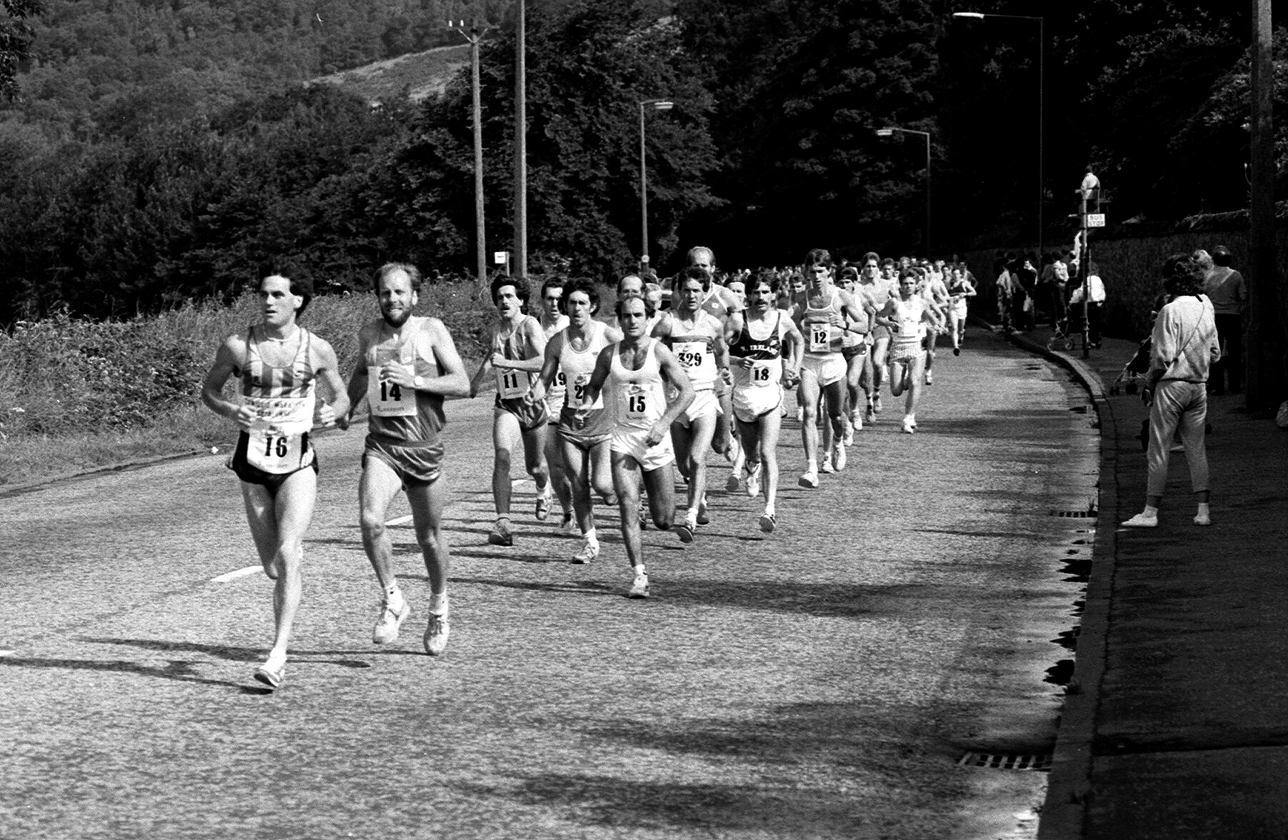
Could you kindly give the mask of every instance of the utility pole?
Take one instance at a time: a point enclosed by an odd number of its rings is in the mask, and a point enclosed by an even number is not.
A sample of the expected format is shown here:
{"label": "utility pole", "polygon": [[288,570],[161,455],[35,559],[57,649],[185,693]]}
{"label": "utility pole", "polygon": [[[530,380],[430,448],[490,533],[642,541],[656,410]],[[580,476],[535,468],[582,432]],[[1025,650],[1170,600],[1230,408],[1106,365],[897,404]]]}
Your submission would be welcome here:
{"label": "utility pole", "polygon": [[515,131],[515,149],[514,256],[515,274],[526,279],[528,272],[527,257],[527,186],[526,149],[526,53],[525,0],[517,0],[516,50]]}
{"label": "utility pole", "polygon": [[485,226],[482,135],[480,93],[480,39],[489,27],[484,25],[481,29],[476,21],[472,20],[468,36],[464,30],[464,21],[460,20],[455,26],[449,20],[448,27],[457,30],[471,45],[473,141],[474,145],[474,171],[476,234],[476,281],[480,290],[488,285]]}
{"label": "utility pole", "polygon": [[1284,397],[1285,388],[1283,362],[1284,340],[1275,241],[1273,95],[1275,74],[1272,55],[1271,0],[1253,0],[1253,41],[1251,77],[1252,95],[1251,142],[1250,271],[1249,281],[1248,336],[1245,358],[1246,368],[1246,406],[1251,411],[1273,409]]}

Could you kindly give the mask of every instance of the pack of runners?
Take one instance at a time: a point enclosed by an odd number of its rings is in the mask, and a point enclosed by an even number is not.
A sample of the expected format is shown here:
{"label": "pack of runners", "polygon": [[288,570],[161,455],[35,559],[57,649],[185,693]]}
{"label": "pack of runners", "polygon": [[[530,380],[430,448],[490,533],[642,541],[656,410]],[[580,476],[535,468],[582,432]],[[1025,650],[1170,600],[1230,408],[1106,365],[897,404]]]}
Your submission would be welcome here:
{"label": "pack of runners", "polygon": [[[886,381],[892,397],[906,397],[901,431],[913,435],[923,386],[931,384],[936,338],[948,333],[955,355],[963,346],[966,300],[976,292],[965,266],[865,254],[858,263],[836,265],[827,250],[809,250],[801,267],[721,273],[709,248],[690,249],[687,268],[667,282],[630,274],[619,281],[614,316],[601,320],[599,291],[587,280],[547,280],[540,289],[540,314],[531,314],[527,280],[500,276],[489,287],[496,314],[489,354],[469,377],[447,329],[437,318],[413,316],[422,280],[413,265],[383,265],[373,280],[381,314],[358,333],[358,363],[343,386],[330,345],[295,322],[313,294],[306,282],[275,274],[260,282],[264,320],[223,343],[203,387],[203,400],[242,429],[230,466],[240,478],[251,533],[268,577],[274,580],[275,646],[253,677],[273,689],[282,684],[291,627],[299,602],[303,535],[313,514],[318,468],[308,431],[331,424],[345,429],[364,402],[369,417],[358,493],[363,544],[382,592],[372,639],[375,644],[393,643],[412,610],[394,574],[386,514],[398,491],[405,491],[431,586],[424,649],[434,656],[444,653],[450,631],[448,593],[450,550],[442,530],[443,399],[479,394],[490,370],[494,384],[492,488],[496,519],[487,539],[493,546],[513,546],[511,473],[517,450],[535,484],[534,517],[545,522],[559,504],[558,532],[582,539],[569,562],[587,564],[601,556],[594,500],[616,507],[631,580],[629,598],[651,596],[641,533],[648,523],[691,544],[711,518],[707,498],[709,455],[714,451],[732,465],[725,490],[764,500],[757,527],[768,535],[777,529],[778,439],[789,409],[785,394],[794,389],[806,463],[797,485],[818,489],[821,475],[843,471],[856,433],[877,420]],[[240,382],[240,400],[225,399],[222,387],[234,375]],[[677,512],[674,471],[687,485]],[[322,378],[331,400],[319,400],[313,385]]]}

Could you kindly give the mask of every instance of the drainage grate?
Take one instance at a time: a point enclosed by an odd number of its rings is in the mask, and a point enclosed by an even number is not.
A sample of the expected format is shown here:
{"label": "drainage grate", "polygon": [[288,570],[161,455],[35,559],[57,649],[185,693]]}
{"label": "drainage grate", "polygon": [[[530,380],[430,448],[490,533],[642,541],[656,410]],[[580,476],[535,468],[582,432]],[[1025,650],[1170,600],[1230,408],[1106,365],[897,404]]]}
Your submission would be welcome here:
{"label": "drainage grate", "polygon": [[957,762],[958,766],[973,767],[981,767],[1004,770],[1029,770],[1045,772],[1051,770],[1051,754],[1015,754],[967,752]]}
{"label": "drainage grate", "polygon": [[1065,518],[1095,518],[1098,512],[1094,509],[1067,511],[1056,510],[1050,511],[1050,516]]}

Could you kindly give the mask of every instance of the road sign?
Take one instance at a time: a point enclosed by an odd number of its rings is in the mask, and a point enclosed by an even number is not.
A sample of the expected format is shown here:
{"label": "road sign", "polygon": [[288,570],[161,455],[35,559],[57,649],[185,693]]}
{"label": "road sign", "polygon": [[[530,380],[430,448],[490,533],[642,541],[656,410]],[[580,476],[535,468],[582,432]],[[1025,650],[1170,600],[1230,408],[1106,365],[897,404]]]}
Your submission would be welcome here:
{"label": "road sign", "polygon": [[507,263],[508,257],[508,251],[496,251],[493,255],[494,264],[503,265]]}
{"label": "road sign", "polygon": [[1091,228],[1104,227],[1106,222],[1105,214],[1101,213],[1090,213],[1086,215],[1086,227]]}

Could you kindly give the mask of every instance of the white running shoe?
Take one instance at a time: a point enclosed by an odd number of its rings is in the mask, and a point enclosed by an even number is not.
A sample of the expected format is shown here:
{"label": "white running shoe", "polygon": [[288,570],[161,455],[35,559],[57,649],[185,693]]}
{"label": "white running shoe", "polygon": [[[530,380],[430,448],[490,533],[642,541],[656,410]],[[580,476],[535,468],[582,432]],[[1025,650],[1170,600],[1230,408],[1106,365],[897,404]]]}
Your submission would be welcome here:
{"label": "white running shoe", "polygon": [[1123,522],[1121,526],[1136,528],[1153,528],[1158,526],[1158,518],[1156,513],[1148,513],[1143,511]]}
{"label": "white running shoe", "polygon": [[905,419],[902,425],[902,432],[908,434],[913,434],[915,431],[915,423],[909,419]]}
{"label": "white running shoe", "polygon": [[747,496],[751,498],[755,498],[759,496],[761,491],[761,473],[762,467],[760,463],[756,463],[754,470],[744,472],[744,484]]}
{"label": "white running shoe", "polygon": [[856,409],[851,412],[850,420],[852,432],[862,431],[863,426],[863,415],[861,411]]}
{"label": "white running shoe", "polygon": [[843,446],[847,447],[853,445],[854,439],[854,426],[852,422],[847,421],[845,431],[841,441]]}
{"label": "white running shoe", "polygon": [[825,456],[819,468],[819,472],[826,474],[833,474],[835,471],[831,458]]}
{"label": "white running shoe", "polygon": [[882,410],[882,403],[880,394],[879,393],[874,396],[872,404],[872,409],[873,413],[880,413]]}
{"label": "white running shoe", "polygon": [[632,585],[628,593],[628,597],[634,599],[645,599],[650,597],[650,588],[647,573],[641,572],[635,575]]}
{"label": "white running shoe", "polygon": [[600,546],[598,542],[593,543],[586,541],[581,548],[573,556],[570,562],[574,564],[587,564],[593,561],[599,556],[600,550]]}
{"label": "white running shoe", "polygon": [[738,472],[735,470],[731,472],[726,481],[726,492],[736,492],[740,489],[740,484],[738,476]]}
{"label": "white running shoe", "polygon": [[845,469],[847,462],[847,455],[845,446],[841,444],[834,445],[831,462],[836,471],[839,472]]}
{"label": "white running shoe", "polygon": [[257,668],[253,675],[254,679],[274,690],[280,686],[283,680],[286,661],[286,656],[283,654],[279,656],[270,655],[266,662]]}
{"label": "white running shoe", "polygon": [[817,489],[819,485],[818,471],[813,467],[801,475],[798,480],[798,485],[805,488],[812,489]]}
{"label": "white running shoe", "polygon": [[758,523],[761,530],[766,533],[771,533],[775,530],[776,524],[776,517],[774,513],[766,511],[760,518]]}
{"label": "white running shoe", "polygon": [[409,602],[404,598],[401,608],[396,611],[392,608],[387,599],[382,602],[381,613],[374,628],[372,640],[374,644],[387,644],[397,640],[400,626],[411,613]]}
{"label": "white running shoe", "polygon": [[446,607],[444,607],[444,611],[440,614],[430,613],[423,641],[426,653],[431,656],[439,656],[445,651],[450,633],[450,624]]}
{"label": "white running shoe", "polygon": [[928,368],[925,372],[925,376],[924,380],[926,385],[933,385],[933,378],[932,371]]}
{"label": "white running shoe", "polygon": [[580,529],[573,513],[568,513],[564,515],[558,530],[558,533],[569,536],[580,536]]}

